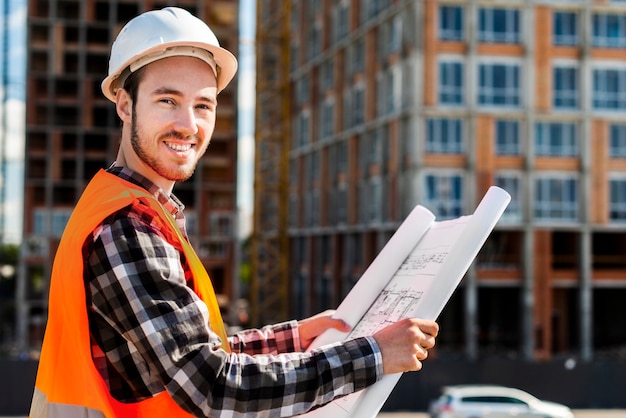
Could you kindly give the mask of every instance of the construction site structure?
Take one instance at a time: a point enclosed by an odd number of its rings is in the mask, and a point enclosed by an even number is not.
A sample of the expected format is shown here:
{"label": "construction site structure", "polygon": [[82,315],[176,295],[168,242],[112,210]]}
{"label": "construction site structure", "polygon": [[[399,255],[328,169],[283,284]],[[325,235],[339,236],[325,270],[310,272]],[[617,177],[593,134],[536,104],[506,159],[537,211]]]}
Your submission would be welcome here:
{"label": "construction site structure", "polygon": [[287,227],[288,217],[287,209],[288,159],[290,131],[290,90],[289,59],[291,2],[274,0],[257,2],[256,70],[256,74],[255,157],[253,230],[251,245],[251,262],[252,278],[250,290],[251,318],[259,325],[285,320],[289,314],[288,235]]}
{"label": "construction site structure", "polygon": [[437,353],[473,359],[491,355],[529,360],[571,355],[585,359],[621,356],[626,348],[626,257],[626,101],[623,94],[626,83],[626,3],[614,1],[348,0],[260,1],[257,22],[257,108],[253,296],[257,298],[255,312],[270,319],[300,318],[338,305],[415,204],[423,204],[442,220],[470,213],[491,184],[501,186],[512,195],[512,202],[443,313]]}
{"label": "construction site structure", "polygon": [[[71,212],[87,183],[97,171],[108,168],[115,160],[122,128],[113,105],[102,95],[100,85],[107,72],[111,44],[124,24],[142,12],[169,6],[181,6],[204,20],[214,31],[222,46],[238,55],[238,0],[207,1],[201,0],[28,0],[26,160],[23,245],[16,293],[17,347],[19,352],[38,351],[46,321],[48,287],[51,268],[57,246]],[[220,95],[216,126],[207,154],[201,160],[192,178],[175,186],[174,193],[186,205],[187,229],[191,241],[212,279],[216,291],[226,299],[230,298],[235,269],[236,224],[237,83],[235,79]]]}

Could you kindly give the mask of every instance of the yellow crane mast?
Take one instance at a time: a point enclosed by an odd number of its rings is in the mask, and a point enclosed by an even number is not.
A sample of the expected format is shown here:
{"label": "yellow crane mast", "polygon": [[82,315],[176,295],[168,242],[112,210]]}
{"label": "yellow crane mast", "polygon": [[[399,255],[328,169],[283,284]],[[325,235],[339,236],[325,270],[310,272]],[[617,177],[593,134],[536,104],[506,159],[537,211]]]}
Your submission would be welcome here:
{"label": "yellow crane mast", "polygon": [[256,73],[255,155],[254,182],[254,207],[251,258],[252,277],[250,290],[251,318],[255,326],[287,320],[289,307],[288,240],[288,163],[290,120],[289,114],[290,106],[289,49],[291,1],[262,0],[257,2]]}

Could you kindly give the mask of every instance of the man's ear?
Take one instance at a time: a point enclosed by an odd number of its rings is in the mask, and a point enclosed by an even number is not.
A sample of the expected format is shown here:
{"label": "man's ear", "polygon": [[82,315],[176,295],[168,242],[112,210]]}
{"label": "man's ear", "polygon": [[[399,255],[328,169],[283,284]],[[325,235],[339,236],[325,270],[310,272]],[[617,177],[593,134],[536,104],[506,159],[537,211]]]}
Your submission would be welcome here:
{"label": "man's ear", "polygon": [[122,89],[118,89],[115,96],[116,100],[116,111],[120,119],[125,123],[131,123],[132,113],[132,101],[129,94],[126,90]]}

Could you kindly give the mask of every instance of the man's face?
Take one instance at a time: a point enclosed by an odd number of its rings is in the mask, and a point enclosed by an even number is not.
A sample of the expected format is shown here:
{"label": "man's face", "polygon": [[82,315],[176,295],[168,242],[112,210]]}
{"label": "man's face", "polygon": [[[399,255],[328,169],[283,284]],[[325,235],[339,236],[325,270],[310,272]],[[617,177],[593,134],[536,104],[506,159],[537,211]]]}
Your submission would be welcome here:
{"label": "man's face", "polygon": [[132,116],[130,141],[134,152],[138,158],[136,170],[164,189],[163,183],[184,181],[192,175],[199,160],[206,151],[215,126],[215,113],[217,102],[217,88],[216,77],[208,65],[200,60],[192,57],[172,57],[153,62],[146,67],[138,88],[136,100],[132,105]]}

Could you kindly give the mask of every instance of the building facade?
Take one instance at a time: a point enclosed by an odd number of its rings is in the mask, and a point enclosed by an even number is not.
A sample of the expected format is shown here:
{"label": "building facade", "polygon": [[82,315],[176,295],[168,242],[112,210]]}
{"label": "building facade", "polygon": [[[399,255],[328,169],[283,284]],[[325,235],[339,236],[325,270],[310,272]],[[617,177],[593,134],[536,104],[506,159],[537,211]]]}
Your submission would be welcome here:
{"label": "building facade", "polygon": [[[287,214],[290,315],[300,317],[337,306],[411,209],[421,203],[443,219],[471,213],[490,185],[502,186],[513,196],[509,207],[442,314],[438,352],[440,356],[480,358],[486,356],[541,360],[563,356],[579,356],[585,359],[625,356],[626,348],[626,224],[626,2],[602,0],[545,1],[419,0],[290,1],[288,67],[289,143],[285,154],[288,166],[284,198]],[[264,37],[263,19],[269,19],[277,2],[259,1],[260,40]],[[259,113],[257,123],[262,130],[266,114]]]}
{"label": "building facade", "polygon": [[[216,34],[222,46],[237,54],[238,44],[238,2],[234,0],[207,2],[199,0],[156,1],[147,0],[30,0],[28,6],[28,50],[24,239],[17,290],[17,337],[19,350],[38,349],[46,319],[48,283],[53,259],[60,238],[73,207],[87,183],[98,170],[105,169],[115,161],[121,128],[113,105],[101,94],[100,84],[107,72],[110,47],[118,32],[127,21],[144,11],[171,6],[183,7],[206,21]],[[236,207],[237,104],[236,79],[221,93],[215,131],[208,151],[191,179],[176,186],[174,192],[186,206],[187,226],[191,241],[210,274],[217,292],[229,298],[234,274]]]}

